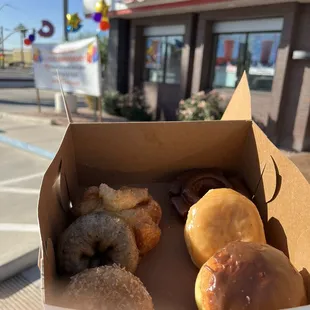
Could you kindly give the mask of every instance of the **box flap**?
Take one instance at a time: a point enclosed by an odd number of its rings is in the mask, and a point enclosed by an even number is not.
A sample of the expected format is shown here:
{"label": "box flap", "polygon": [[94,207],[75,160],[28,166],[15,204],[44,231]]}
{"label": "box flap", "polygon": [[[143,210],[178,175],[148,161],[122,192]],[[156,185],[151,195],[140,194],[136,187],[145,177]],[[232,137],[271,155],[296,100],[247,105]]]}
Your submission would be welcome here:
{"label": "box flap", "polygon": [[222,117],[222,120],[251,120],[252,116],[251,111],[251,100],[249,87],[246,72],[244,72],[242,77],[229,103]]}
{"label": "box flap", "polygon": [[303,269],[310,271],[310,265],[309,261],[310,251],[309,231],[310,215],[309,211],[310,201],[310,186],[308,182],[295,165],[279,150],[275,147],[257,125],[253,122],[253,131],[256,144],[259,161],[265,167],[270,166],[263,174],[262,181],[265,193],[267,193],[266,201],[267,205],[267,223],[266,227],[267,237],[267,241],[272,245],[280,249],[288,255],[293,264],[299,271]]}

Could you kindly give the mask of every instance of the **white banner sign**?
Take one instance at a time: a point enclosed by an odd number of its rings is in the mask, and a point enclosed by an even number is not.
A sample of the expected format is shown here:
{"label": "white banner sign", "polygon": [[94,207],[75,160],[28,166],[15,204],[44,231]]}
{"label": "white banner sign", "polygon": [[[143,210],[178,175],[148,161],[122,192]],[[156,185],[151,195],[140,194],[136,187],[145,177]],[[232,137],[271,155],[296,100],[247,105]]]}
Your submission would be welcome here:
{"label": "white banner sign", "polygon": [[63,88],[65,92],[70,92],[80,94],[90,95],[98,97],[101,96],[101,71],[100,54],[97,37],[71,42],[56,45],[52,44],[33,44],[33,61],[35,84],[38,89],[60,90],[57,74],[57,70],[58,70]]}

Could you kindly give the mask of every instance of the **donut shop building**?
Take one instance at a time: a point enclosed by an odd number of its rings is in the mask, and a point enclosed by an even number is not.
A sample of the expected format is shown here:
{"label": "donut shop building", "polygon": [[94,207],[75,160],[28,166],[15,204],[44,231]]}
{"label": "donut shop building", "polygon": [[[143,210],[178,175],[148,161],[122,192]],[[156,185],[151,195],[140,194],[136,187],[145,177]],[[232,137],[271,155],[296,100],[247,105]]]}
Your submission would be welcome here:
{"label": "donut shop building", "polygon": [[198,91],[216,89],[229,99],[243,71],[247,70],[252,99],[252,117],[278,147],[299,150],[310,150],[310,1],[260,0],[169,0],[128,0],[111,2],[110,22],[109,61],[107,72],[107,84],[109,88],[125,93],[136,87],[143,87],[148,104],[154,109],[154,119],[175,120],[179,101]]}

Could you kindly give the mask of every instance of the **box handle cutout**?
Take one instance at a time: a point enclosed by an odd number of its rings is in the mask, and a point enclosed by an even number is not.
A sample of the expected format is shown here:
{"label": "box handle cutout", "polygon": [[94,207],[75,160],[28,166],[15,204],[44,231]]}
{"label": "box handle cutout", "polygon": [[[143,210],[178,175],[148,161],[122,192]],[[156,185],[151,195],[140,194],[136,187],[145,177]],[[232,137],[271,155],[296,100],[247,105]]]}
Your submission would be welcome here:
{"label": "box handle cutout", "polygon": [[282,179],[279,173],[279,171],[275,161],[273,157],[270,155],[268,160],[264,163],[262,171],[252,198],[252,200],[254,200],[256,195],[259,188],[262,183],[264,184],[265,191],[264,192],[265,197],[265,201],[267,204],[274,200],[277,196],[279,192],[281,187]]}

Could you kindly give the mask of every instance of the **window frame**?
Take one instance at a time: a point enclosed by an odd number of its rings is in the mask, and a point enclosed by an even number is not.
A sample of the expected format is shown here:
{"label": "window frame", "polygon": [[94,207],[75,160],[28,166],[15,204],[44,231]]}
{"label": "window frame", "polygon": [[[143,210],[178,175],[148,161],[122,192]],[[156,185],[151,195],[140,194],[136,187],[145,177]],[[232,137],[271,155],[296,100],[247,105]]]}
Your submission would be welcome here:
{"label": "window frame", "polygon": [[[171,34],[167,35],[145,35],[143,36],[144,46],[144,53],[143,72],[143,82],[150,83],[161,84],[172,85],[176,85],[181,83],[166,83],[167,60],[168,52],[168,46],[167,41],[168,43],[168,37],[182,37],[184,44],[184,40],[185,36],[181,34]],[[163,71],[163,81],[161,82],[155,82],[149,81],[145,79],[145,74],[146,48],[146,43],[148,38],[164,38],[165,48],[164,56]],[[182,52],[183,54],[183,49]]]}
{"label": "window frame", "polygon": [[[218,39],[220,35],[245,35],[246,40],[245,41],[245,45],[244,49],[246,54],[248,47],[248,41],[249,35],[254,34],[266,34],[271,33],[280,34],[280,39],[281,39],[282,31],[276,30],[261,31],[257,30],[258,31],[253,31],[233,32],[229,32],[213,33],[212,36],[212,43],[213,47],[212,49],[211,66],[210,83],[210,87],[211,89],[216,88],[220,88],[218,87],[213,87],[213,83],[215,75],[216,54],[218,43]],[[242,76],[237,76],[236,86],[235,87],[231,87],[227,86],[221,87],[221,89],[227,89],[231,90],[235,89]],[[243,66],[243,70],[241,71],[246,71],[247,75],[248,73],[248,69],[246,65],[247,61],[248,61],[247,56],[248,55],[245,55]],[[272,88],[271,90],[250,90],[253,91],[257,91],[261,92],[268,93],[272,92]],[[279,45],[281,41],[281,40],[280,40]]]}

